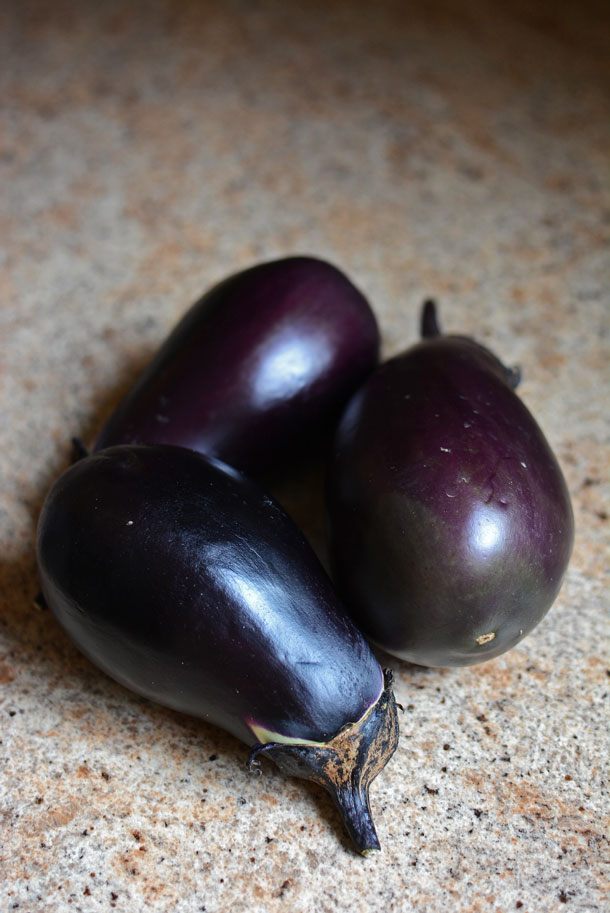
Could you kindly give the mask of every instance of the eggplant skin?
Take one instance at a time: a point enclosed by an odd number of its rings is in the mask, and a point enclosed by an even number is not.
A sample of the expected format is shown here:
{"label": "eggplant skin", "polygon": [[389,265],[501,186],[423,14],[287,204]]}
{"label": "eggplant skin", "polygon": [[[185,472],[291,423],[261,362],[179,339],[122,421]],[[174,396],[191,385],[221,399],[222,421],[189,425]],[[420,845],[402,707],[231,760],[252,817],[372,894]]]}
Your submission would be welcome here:
{"label": "eggplant skin", "polygon": [[163,443],[187,447],[222,460],[252,475],[275,469],[287,457],[330,437],[346,400],[378,363],[379,331],[368,302],[343,273],[329,263],[312,257],[291,257],[254,266],[219,283],[190,308],[103,427],[95,443],[96,450],[123,443]]}
{"label": "eggplant skin", "polygon": [[350,401],[336,434],[328,485],[328,514],[334,570],[338,586],[357,624],[372,641],[399,658],[427,666],[469,665],[487,660],[510,649],[541,621],[558,594],[572,549],[574,528],[570,499],[560,467],[534,418],[511,388],[517,375],[507,370],[492,353],[466,337],[439,336],[425,340],[379,367]]}
{"label": "eggplant skin", "polygon": [[229,467],[188,450],[169,446],[121,445],[84,458],[65,472],[52,487],[40,515],[37,546],[43,593],[55,616],[79,649],[109,675],[132,690],[162,704],[212,722],[251,745],[261,741],[261,731],[287,739],[326,742],[347,723],[358,721],[383,691],[383,674],[366,641],[348,618],[324,570],[292,520],[257,485]]}

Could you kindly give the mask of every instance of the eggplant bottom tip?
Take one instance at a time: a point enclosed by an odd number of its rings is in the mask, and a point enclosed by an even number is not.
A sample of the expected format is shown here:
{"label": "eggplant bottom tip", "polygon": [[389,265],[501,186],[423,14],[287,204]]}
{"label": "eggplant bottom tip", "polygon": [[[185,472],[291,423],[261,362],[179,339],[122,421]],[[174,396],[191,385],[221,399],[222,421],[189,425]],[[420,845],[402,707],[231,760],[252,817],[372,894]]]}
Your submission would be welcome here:
{"label": "eggplant bottom tip", "polygon": [[248,768],[256,771],[258,755],[266,754],[283,773],[317,783],[330,793],[338,809],[347,831],[359,853],[367,858],[381,851],[369,803],[369,787],[377,775],[381,772],[396,750],[399,735],[396,703],[391,687],[391,674],[386,672],[384,688],[378,699],[357,722],[346,726],[328,742],[321,745],[301,743],[270,742],[253,746],[248,761]]}

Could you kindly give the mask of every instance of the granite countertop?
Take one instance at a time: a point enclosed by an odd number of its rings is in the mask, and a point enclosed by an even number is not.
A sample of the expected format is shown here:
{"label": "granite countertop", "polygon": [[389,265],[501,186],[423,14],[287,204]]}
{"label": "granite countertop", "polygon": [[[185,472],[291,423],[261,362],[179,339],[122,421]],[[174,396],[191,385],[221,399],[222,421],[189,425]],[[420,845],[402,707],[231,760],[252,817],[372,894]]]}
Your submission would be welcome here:
{"label": "granite countertop", "polygon": [[[609,475],[610,351],[608,16],[591,0],[570,14],[551,3],[349,2],[345,0],[189,2],[26,2],[1,9],[2,117],[0,132],[0,290],[4,328],[2,362],[0,693],[0,909],[10,911],[265,911],[447,911],[598,912],[610,910],[608,760],[610,748]],[[265,761],[259,777],[245,771],[246,747],[215,728],[148,703],[110,681],[74,650],[49,614],[32,606],[38,587],[33,545],[36,518],[48,487],[68,462],[71,435],[91,436],[182,312],[211,283],[249,264],[296,252],[321,256],[341,266],[370,298],[382,327],[385,356],[415,341],[420,302],[437,296],[446,329],[474,335],[524,372],[521,395],[544,429],[564,468],[574,504],[578,537],[558,602],[533,634],[508,654],[478,667],[432,670],[395,662],[397,699],[404,705],[399,750],[371,791],[383,853],[371,860],[353,854],[330,800],[313,786],[286,779]],[[296,490],[285,495],[323,554],[319,500]]]}

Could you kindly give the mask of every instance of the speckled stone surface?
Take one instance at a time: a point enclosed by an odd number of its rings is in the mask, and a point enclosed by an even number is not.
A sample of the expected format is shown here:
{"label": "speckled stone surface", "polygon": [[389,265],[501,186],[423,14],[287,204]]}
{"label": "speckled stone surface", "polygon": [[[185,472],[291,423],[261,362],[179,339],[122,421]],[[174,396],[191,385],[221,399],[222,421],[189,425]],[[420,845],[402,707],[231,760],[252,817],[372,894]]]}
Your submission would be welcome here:
{"label": "speckled stone surface", "polygon": [[[0,909],[26,911],[161,911],[223,913],[418,911],[602,912],[610,910],[610,807],[607,782],[610,751],[610,518],[610,343],[608,21],[600,1],[557,12],[553,3],[452,3],[280,2],[26,2],[0,9],[0,289],[2,336],[0,703]],[[382,327],[386,355],[415,341],[421,298],[437,295],[446,328],[475,335],[525,372],[521,393],[559,454],[573,498],[578,532],[572,562],[558,602],[536,632],[505,657],[468,669],[430,670],[394,663],[403,737],[396,756],[373,786],[372,799],[384,853],[368,861],[353,854],[329,799],[313,786],[285,779],[265,761],[260,777],[245,772],[246,747],[214,728],[147,703],[107,679],[72,648],[50,615],[31,606],[38,588],[32,538],[45,490],[68,462],[70,435],[90,437],[180,314],[209,284],[252,262],[294,252],[317,254],[339,264],[370,297]],[[282,492],[323,554],[319,489]]]}

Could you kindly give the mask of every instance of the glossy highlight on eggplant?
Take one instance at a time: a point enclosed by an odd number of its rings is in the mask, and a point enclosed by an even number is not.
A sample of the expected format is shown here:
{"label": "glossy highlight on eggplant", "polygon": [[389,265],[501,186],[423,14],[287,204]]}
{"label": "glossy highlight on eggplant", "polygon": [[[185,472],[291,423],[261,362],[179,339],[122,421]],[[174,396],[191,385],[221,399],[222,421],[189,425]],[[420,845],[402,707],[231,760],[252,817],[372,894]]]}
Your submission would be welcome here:
{"label": "glossy highlight on eggplant", "polygon": [[379,367],[350,401],[336,434],[328,487],[328,510],[334,569],[338,585],[357,624],[372,641],[399,658],[427,666],[467,665],[482,662],[510,649],[535,628],[556,599],[570,557],[574,535],[573,514],[566,484],[556,459],[535,420],[514,391],[519,379],[518,371],[506,368],[491,352],[468,337],[441,335],[433,302],[427,302],[422,315],[422,342]]}
{"label": "glossy highlight on eggplant", "polygon": [[251,761],[264,752],[286,771],[318,782],[331,792],[357,848],[364,854],[379,848],[368,801],[368,785],[395,751],[398,735],[395,704],[390,685],[366,641],[350,620],[315,555],[286,513],[257,485],[223,463],[175,446],[120,445],[81,459],[58,479],[44,503],[38,530],[38,560],[45,599],[70,638],[90,660],[123,685],[151,700],[216,724],[251,746]]}
{"label": "glossy highlight on eggplant", "polygon": [[187,447],[222,460],[254,476],[278,467],[287,455],[310,449],[330,434],[345,402],[378,362],[379,336],[376,320],[365,298],[342,272],[323,260],[301,256],[263,263],[233,275],[207,292],[185,315],[103,427],[95,443],[96,450],[123,443],[161,443]]}

